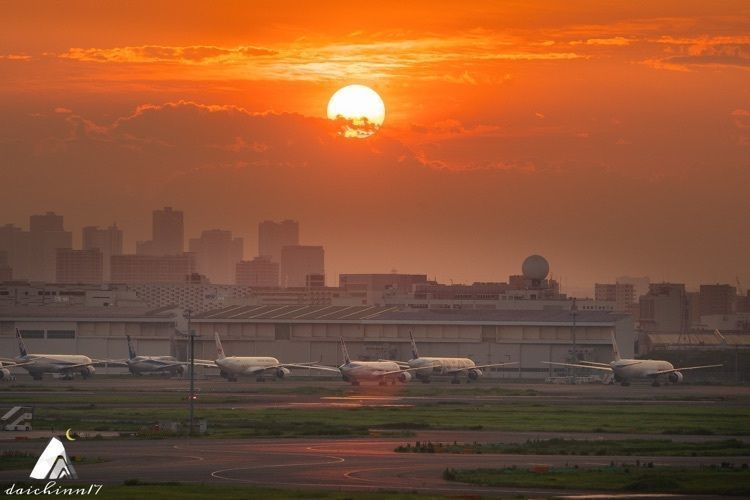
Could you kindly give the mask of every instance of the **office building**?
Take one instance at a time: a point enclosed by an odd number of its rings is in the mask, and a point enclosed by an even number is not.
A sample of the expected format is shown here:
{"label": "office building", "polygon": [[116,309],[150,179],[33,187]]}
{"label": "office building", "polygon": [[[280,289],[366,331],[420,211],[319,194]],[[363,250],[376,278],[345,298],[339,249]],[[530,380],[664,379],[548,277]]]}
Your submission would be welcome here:
{"label": "office building", "polygon": [[617,283],[611,284],[595,283],[595,300],[600,301],[614,302],[616,305],[616,310],[620,312],[631,312],[636,301],[634,285],[629,283]]}
{"label": "office building", "polygon": [[115,224],[107,228],[101,229],[95,226],[88,226],[83,228],[82,233],[82,244],[83,250],[88,250],[97,249],[101,252],[103,261],[103,280],[108,282],[111,278],[111,255],[121,255],[123,252],[123,231]]}
{"label": "office building", "polygon": [[727,284],[717,284],[713,285],[700,285],[699,294],[699,304],[700,316],[713,315],[728,315],[734,313],[736,309],[737,297],[737,289]]}
{"label": "office building", "polygon": [[207,276],[212,283],[229,284],[234,282],[236,264],[242,260],[243,252],[243,238],[233,238],[232,232],[227,230],[214,229],[202,231],[200,238],[194,238],[189,240],[189,251],[195,254],[198,272]]}
{"label": "office building", "polygon": [[684,284],[667,283],[650,284],[648,293],[640,297],[640,313],[639,322],[642,330],[648,332],[661,332],[678,333],[687,331],[689,318],[689,305],[688,296]]}
{"label": "office building", "polygon": [[85,250],[77,250],[60,248],[56,250],[56,283],[102,283],[103,279],[103,253],[97,248]]}
{"label": "office building", "polygon": [[0,250],[0,282],[9,281],[13,279],[12,269],[9,264],[8,259],[8,255],[7,251]]}
{"label": "office building", "polygon": [[136,255],[142,255],[158,256],[169,255],[178,255],[182,253],[184,249],[184,229],[183,212],[168,206],[161,210],[154,210],[152,213],[152,239],[147,241],[138,241],[136,244]]}
{"label": "office building", "polygon": [[284,246],[281,251],[281,287],[306,287],[309,275],[324,275],[324,250],[322,246],[296,245],[292,246]]}
{"label": "office building", "polygon": [[279,283],[279,262],[273,262],[269,256],[256,257],[251,261],[241,261],[236,264],[236,273],[235,284],[256,287],[278,287]]}
{"label": "office building", "polygon": [[259,224],[258,237],[258,255],[268,257],[275,262],[281,262],[281,254],[283,246],[294,246],[299,245],[299,225],[297,221],[289,220],[285,220],[278,223],[273,221],[264,221]]}

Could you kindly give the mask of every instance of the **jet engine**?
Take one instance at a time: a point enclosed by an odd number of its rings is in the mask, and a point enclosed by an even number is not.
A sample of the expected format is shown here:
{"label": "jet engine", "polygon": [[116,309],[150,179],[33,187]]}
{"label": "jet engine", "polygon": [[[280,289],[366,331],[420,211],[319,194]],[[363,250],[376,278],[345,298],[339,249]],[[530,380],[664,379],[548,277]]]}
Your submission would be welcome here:
{"label": "jet engine", "polygon": [[9,380],[11,377],[11,371],[6,368],[0,368],[0,380]]}
{"label": "jet engine", "polygon": [[475,381],[479,379],[483,374],[482,370],[481,370],[477,368],[476,369],[472,369],[468,371],[468,378],[473,381]]}
{"label": "jet engine", "polygon": [[412,378],[412,377],[411,373],[407,372],[402,372],[398,374],[398,380],[403,383],[405,383],[409,382]]}
{"label": "jet engine", "polygon": [[81,369],[81,376],[85,379],[91,377],[95,372],[95,368],[92,366],[86,366]]}
{"label": "jet engine", "polygon": [[290,370],[286,368],[282,367],[280,367],[276,369],[276,377],[279,378],[283,378],[288,375],[290,374]]}
{"label": "jet engine", "polygon": [[674,383],[674,384],[682,382],[683,378],[683,376],[681,372],[673,372],[668,375],[669,382]]}

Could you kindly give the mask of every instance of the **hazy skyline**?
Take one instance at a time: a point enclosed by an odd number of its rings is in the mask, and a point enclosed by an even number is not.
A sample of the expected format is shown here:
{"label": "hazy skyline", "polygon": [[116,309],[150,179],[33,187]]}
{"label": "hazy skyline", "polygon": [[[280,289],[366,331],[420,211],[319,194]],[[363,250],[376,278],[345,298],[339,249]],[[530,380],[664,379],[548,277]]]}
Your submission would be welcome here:
{"label": "hazy skyline", "polygon": [[[2,221],[27,227],[29,215],[52,210],[62,214],[79,244],[81,226],[118,224],[125,230],[125,251],[134,250],[134,241],[150,239],[150,211],[168,205],[185,211],[185,234],[189,237],[211,228],[229,229],[246,240],[246,258],[257,249],[257,223],[263,220],[299,219],[303,242],[325,245],[328,280],[342,272],[413,272],[458,282],[502,280],[518,272],[523,258],[535,252],[546,256],[556,277],[575,287],[632,275],[697,284],[750,279],[750,221],[747,215],[747,188],[750,184],[750,6],[745,2],[661,2],[645,6],[628,2],[463,2],[460,8],[437,10],[428,2],[364,4],[300,3],[221,4],[208,12],[203,3],[130,3],[119,6],[84,3],[8,3],[3,6],[4,31],[0,32],[0,173]],[[368,85],[382,96],[386,108],[384,128],[366,140],[340,138],[325,116],[328,99],[338,88],[353,83]]]}

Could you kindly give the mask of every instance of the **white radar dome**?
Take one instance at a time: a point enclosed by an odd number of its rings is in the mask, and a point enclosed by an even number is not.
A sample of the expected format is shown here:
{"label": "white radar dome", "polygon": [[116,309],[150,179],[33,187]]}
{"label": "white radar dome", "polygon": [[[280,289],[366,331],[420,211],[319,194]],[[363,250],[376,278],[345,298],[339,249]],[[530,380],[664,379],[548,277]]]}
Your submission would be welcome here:
{"label": "white radar dome", "polygon": [[526,278],[540,281],[545,279],[549,272],[549,263],[545,258],[539,255],[531,255],[525,259],[522,265],[522,273]]}

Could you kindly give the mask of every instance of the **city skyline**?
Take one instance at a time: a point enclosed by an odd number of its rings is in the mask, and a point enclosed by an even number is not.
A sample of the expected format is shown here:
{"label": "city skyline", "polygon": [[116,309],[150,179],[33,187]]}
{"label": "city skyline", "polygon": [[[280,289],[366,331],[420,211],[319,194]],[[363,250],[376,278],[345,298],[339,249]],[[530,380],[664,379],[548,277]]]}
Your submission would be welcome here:
{"label": "city skyline", "polygon": [[[188,215],[184,233],[194,235],[211,228],[230,229],[253,249],[257,221],[293,218],[303,224],[306,242],[325,245],[329,273],[382,271],[426,272],[442,281],[470,282],[511,275],[525,255],[545,254],[564,287],[578,287],[622,275],[648,275],[655,281],[701,283],[749,281],[750,223],[746,215],[746,186],[750,184],[750,63],[746,2],[662,2],[646,6],[623,2],[465,3],[459,13],[420,2],[347,7],[326,3],[307,6],[281,1],[261,10],[226,3],[208,12],[197,2],[95,6],[76,2],[36,9],[26,4],[8,4],[3,14],[14,21],[0,35],[0,105],[6,118],[0,126],[1,179],[5,188],[0,207],[7,222],[24,223],[28,215],[53,209],[65,215],[69,230],[116,222],[126,230],[126,248],[136,240],[149,240],[149,210],[163,205],[179,207]],[[327,100],[339,89],[354,82],[372,87],[385,102],[385,123],[368,139],[344,139],[326,116]]]}
{"label": "city skyline", "polygon": [[[27,218],[28,224],[0,221],[0,227],[13,225],[15,229],[28,232],[33,219],[56,218],[55,224],[61,224],[65,234],[72,235],[72,250],[86,250],[85,232],[95,230],[104,233],[113,230],[118,231],[118,248],[122,249],[120,255],[163,255],[159,253],[138,253],[143,243],[150,244],[152,241],[129,237],[127,229],[115,222],[101,230],[97,225],[85,224],[79,228],[71,229],[65,220],[65,215],[50,210],[42,214],[30,214]],[[726,280],[711,280],[693,283],[678,276],[674,279],[655,278],[641,272],[631,274],[615,273],[589,283],[581,282],[565,283],[565,276],[561,276],[555,272],[555,268],[550,266],[550,276],[559,281],[562,290],[572,296],[594,296],[595,285],[642,279],[649,280],[653,283],[676,283],[685,284],[690,290],[698,290],[700,286],[724,284],[744,286],[747,281],[738,273]],[[374,270],[366,266],[359,270],[346,269],[329,273],[329,269],[340,267],[326,259],[326,283],[333,287],[339,274],[374,273],[400,273],[423,272],[432,280],[442,283],[466,284],[488,282],[505,282],[509,277],[521,273],[520,259],[513,270],[513,264],[506,266],[509,270],[504,276],[481,276],[477,279],[462,281],[440,275],[428,270],[398,269],[394,268]],[[244,248],[240,255],[243,262],[248,262],[260,256],[259,242],[262,238],[263,227],[268,225],[279,226],[292,223],[297,233],[295,241],[299,240],[299,221],[287,218],[279,221],[269,220],[258,221],[255,232],[240,233],[248,236],[238,236],[234,241],[240,243],[240,248]],[[213,229],[200,229],[194,233],[189,230],[184,231],[183,244],[185,252],[190,252],[190,246],[201,240],[205,234],[226,233],[231,237],[234,229]],[[179,212],[181,224],[183,212],[177,207],[164,207],[148,210],[152,216],[165,210]],[[154,234],[154,228],[150,227],[146,229],[149,236]],[[226,284],[234,283],[234,280],[212,282]],[[190,227],[190,217],[187,213],[185,224]],[[15,273],[14,279],[28,279]],[[108,259],[104,258],[105,270],[109,267]],[[273,259],[278,265],[281,259]],[[321,247],[326,247],[325,242],[321,242]]]}

